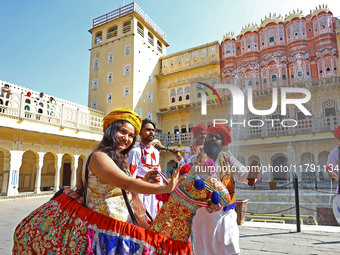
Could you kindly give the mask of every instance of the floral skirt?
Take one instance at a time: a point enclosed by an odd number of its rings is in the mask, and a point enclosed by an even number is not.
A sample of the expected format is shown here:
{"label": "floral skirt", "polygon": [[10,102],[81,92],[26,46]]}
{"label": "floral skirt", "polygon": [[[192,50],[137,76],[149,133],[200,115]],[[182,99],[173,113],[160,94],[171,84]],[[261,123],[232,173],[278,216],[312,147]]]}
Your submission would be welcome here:
{"label": "floral skirt", "polygon": [[192,249],[191,244],[174,240],[152,231],[124,222],[117,220],[83,207],[81,203],[82,199],[74,192],[70,190],[65,190],[64,193],[46,203],[34,211],[18,224],[14,234],[14,241],[13,254],[20,254],[20,255],[33,254],[120,254],[192,254]]}

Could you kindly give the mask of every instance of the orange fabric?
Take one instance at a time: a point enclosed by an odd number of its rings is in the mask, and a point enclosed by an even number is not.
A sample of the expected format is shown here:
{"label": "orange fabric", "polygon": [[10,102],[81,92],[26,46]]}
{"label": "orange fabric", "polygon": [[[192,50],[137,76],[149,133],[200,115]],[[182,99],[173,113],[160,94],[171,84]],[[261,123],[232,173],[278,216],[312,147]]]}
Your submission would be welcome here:
{"label": "orange fabric", "polygon": [[199,133],[203,131],[203,132],[207,132],[207,127],[203,124],[205,123],[200,123],[199,125],[195,126],[192,130],[193,135],[194,137],[198,135]]}
{"label": "orange fabric", "polygon": [[229,126],[222,124],[215,124],[215,126],[211,125],[207,130],[208,135],[209,134],[213,134],[212,133],[221,135],[223,138],[223,146],[226,146],[232,142],[232,139],[230,133],[231,128]]}
{"label": "orange fabric", "polygon": [[140,115],[130,109],[126,108],[117,108],[104,117],[103,122],[103,131],[112,124],[117,121],[121,120],[125,120],[132,124],[135,128],[137,136],[141,130],[142,120],[140,116]]}
{"label": "orange fabric", "polygon": [[340,138],[340,126],[338,126],[337,128],[336,126],[334,133],[334,137],[338,139]]}

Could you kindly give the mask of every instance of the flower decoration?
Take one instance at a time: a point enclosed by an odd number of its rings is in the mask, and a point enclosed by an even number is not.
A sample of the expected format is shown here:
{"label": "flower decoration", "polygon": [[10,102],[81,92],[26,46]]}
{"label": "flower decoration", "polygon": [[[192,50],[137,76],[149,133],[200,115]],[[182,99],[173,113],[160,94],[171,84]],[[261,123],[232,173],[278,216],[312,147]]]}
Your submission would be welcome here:
{"label": "flower decoration", "polygon": [[158,200],[164,203],[168,201],[169,197],[169,194],[168,193],[164,193],[162,194],[156,194],[156,196],[155,196],[157,200]]}
{"label": "flower decoration", "polygon": [[190,171],[190,167],[192,166],[188,163],[189,164],[185,164],[184,167],[183,165],[180,171],[180,175],[188,174]]}

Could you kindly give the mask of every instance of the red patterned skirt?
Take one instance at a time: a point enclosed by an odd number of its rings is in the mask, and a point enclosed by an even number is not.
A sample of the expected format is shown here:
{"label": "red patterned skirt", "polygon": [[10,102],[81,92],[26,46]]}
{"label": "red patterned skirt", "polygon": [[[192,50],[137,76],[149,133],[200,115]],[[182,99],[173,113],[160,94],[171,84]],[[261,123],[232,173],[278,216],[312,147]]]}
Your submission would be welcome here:
{"label": "red patterned skirt", "polygon": [[41,206],[20,222],[15,231],[13,253],[22,255],[31,254],[46,254],[50,255],[57,254],[145,254],[192,254],[191,242],[187,243],[173,240],[158,233],[136,226],[132,224],[120,221],[101,214],[82,206],[81,199],[76,193],[66,189],[64,193]]}

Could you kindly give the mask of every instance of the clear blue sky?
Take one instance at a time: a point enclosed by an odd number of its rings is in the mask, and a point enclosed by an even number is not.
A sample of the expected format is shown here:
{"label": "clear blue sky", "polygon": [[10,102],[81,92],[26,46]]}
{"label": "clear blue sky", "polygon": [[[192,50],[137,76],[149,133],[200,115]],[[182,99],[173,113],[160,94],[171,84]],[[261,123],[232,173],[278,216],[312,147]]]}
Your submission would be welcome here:
{"label": "clear blue sky", "polygon": [[[132,2],[128,0],[7,0],[0,0],[0,80],[6,81],[80,104],[87,106],[89,70],[91,35],[88,31],[92,25],[92,19]],[[284,15],[296,8],[302,9],[305,15],[319,4],[327,4],[335,16],[340,16],[340,0],[319,1],[311,0],[287,0],[283,1],[271,0],[239,0],[235,1],[219,0],[138,0],[137,3],[166,33],[169,45],[167,53],[172,53],[217,40],[221,41],[225,32],[232,31],[239,34],[243,25],[253,22],[259,23],[270,12]]]}

